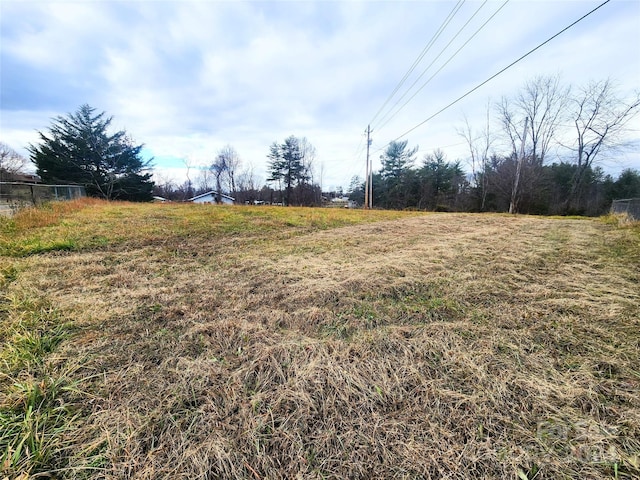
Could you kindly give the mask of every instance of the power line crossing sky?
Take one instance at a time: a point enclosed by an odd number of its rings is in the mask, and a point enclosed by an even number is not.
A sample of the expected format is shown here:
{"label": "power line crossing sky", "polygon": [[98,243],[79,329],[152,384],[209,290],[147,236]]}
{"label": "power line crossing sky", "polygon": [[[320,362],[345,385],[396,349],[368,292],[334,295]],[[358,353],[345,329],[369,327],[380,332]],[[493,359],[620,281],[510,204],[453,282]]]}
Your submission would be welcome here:
{"label": "power line crossing sky", "polygon": [[[186,165],[208,165],[222,146],[233,144],[246,164],[251,163],[263,177],[269,145],[290,135],[305,136],[316,146],[324,174],[323,187],[347,186],[351,176],[364,173],[363,131],[370,120],[375,125],[373,151],[403,134],[602,2],[598,1],[488,1],[486,5],[471,1],[317,2],[141,2],[28,2],[4,0],[0,3],[0,140],[26,155],[27,143],[37,141],[37,130],[46,130],[52,117],[74,111],[85,102],[114,116],[114,126],[126,129],[135,141],[146,144],[145,155],[154,157],[159,174],[184,180]],[[488,99],[515,94],[525,81],[537,75],[560,75],[565,83],[576,84],[611,77],[623,93],[640,86],[640,1],[619,0],[606,5],[567,32],[405,137],[424,154],[443,146],[450,160],[465,158],[466,151],[455,130],[467,119],[481,129]],[[609,168],[640,167],[639,156],[627,153]],[[629,125],[629,140],[639,141],[640,123]]]}

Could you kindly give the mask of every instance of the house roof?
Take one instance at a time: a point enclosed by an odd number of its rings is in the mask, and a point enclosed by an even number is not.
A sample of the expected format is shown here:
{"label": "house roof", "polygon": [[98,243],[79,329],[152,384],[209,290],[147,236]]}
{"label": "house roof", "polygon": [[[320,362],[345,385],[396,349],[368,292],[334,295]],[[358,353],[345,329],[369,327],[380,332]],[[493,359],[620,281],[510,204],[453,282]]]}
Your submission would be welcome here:
{"label": "house roof", "polygon": [[[214,197],[218,195],[218,192],[214,191],[210,191],[193,197],[187,200],[188,201],[192,201],[205,197],[209,195],[214,196]],[[235,201],[235,198],[232,197],[223,193],[219,193],[220,197],[223,197],[232,201]]]}

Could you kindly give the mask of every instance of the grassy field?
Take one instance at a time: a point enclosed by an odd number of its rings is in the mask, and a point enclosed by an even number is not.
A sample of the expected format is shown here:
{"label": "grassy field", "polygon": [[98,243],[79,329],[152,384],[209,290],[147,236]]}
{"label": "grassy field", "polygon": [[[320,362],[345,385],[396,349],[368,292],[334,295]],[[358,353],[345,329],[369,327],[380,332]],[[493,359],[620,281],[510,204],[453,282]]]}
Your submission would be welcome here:
{"label": "grassy field", "polygon": [[124,204],[85,200],[24,211],[11,219],[0,217],[0,478],[159,479],[395,478],[640,479],[640,226],[618,226],[614,220],[291,208]]}

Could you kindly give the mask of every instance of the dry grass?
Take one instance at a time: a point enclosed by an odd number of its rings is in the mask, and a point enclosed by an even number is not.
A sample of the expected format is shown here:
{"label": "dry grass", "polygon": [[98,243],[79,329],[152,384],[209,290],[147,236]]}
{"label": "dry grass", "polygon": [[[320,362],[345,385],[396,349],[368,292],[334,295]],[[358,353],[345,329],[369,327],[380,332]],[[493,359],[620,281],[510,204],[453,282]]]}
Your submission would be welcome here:
{"label": "dry grass", "polygon": [[[14,383],[41,385],[50,395],[38,403],[45,418],[41,457],[3,463],[5,475],[48,473],[60,478],[230,478],[253,479],[302,478],[639,478],[640,467],[640,229],[600,221],[481,215],[327,211],[310,209],[261,209],[103,204],[99,202],[65,212],[45,225],[4,224],[1,341],[7,346],[18,344],[25,318],[44,320],[40,338],[52,340],[51,348],[20,361],[15,354],[3,353],[11,380],[0,379],[0,411],[6,424],[20,414],[26,396]],[[66,236],[74,239],[71,251],[43,253],[23,246],[58,242]]]}

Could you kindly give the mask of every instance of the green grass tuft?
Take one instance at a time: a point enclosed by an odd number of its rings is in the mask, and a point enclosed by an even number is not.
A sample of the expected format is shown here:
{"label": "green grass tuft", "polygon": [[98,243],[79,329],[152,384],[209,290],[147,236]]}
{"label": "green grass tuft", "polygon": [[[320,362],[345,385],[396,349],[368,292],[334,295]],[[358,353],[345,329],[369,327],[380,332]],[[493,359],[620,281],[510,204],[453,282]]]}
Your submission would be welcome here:
{"label": "green grass tuft", "polygon": [[41,298],[35,298],[26,291],[20,294],[6,295],[0,298],[0,341],[4,347],[0,351],[0,424],[0,474],[7,474],[14,477],[45,472],[54,464],[54,455],[62,449],[63,433],[71,428],[73,416],[64,399],[64,394],[73,382],[47,365],[47,358],[68,335],[70,326],[58,311]]}
{"label": "green grass tuft", "polygon": [[69,408],[64,404],[63,394],[67,388],[68,380],[64,378],[54,378],[46,377],[41,380],[33,379],[13,383],[8,390],[8,399],[0,405],[0,472],[16,475],[41,473],[49,471],[54,463],[54,457],[64,446],[63,434],[71,428],[73,418]]}

